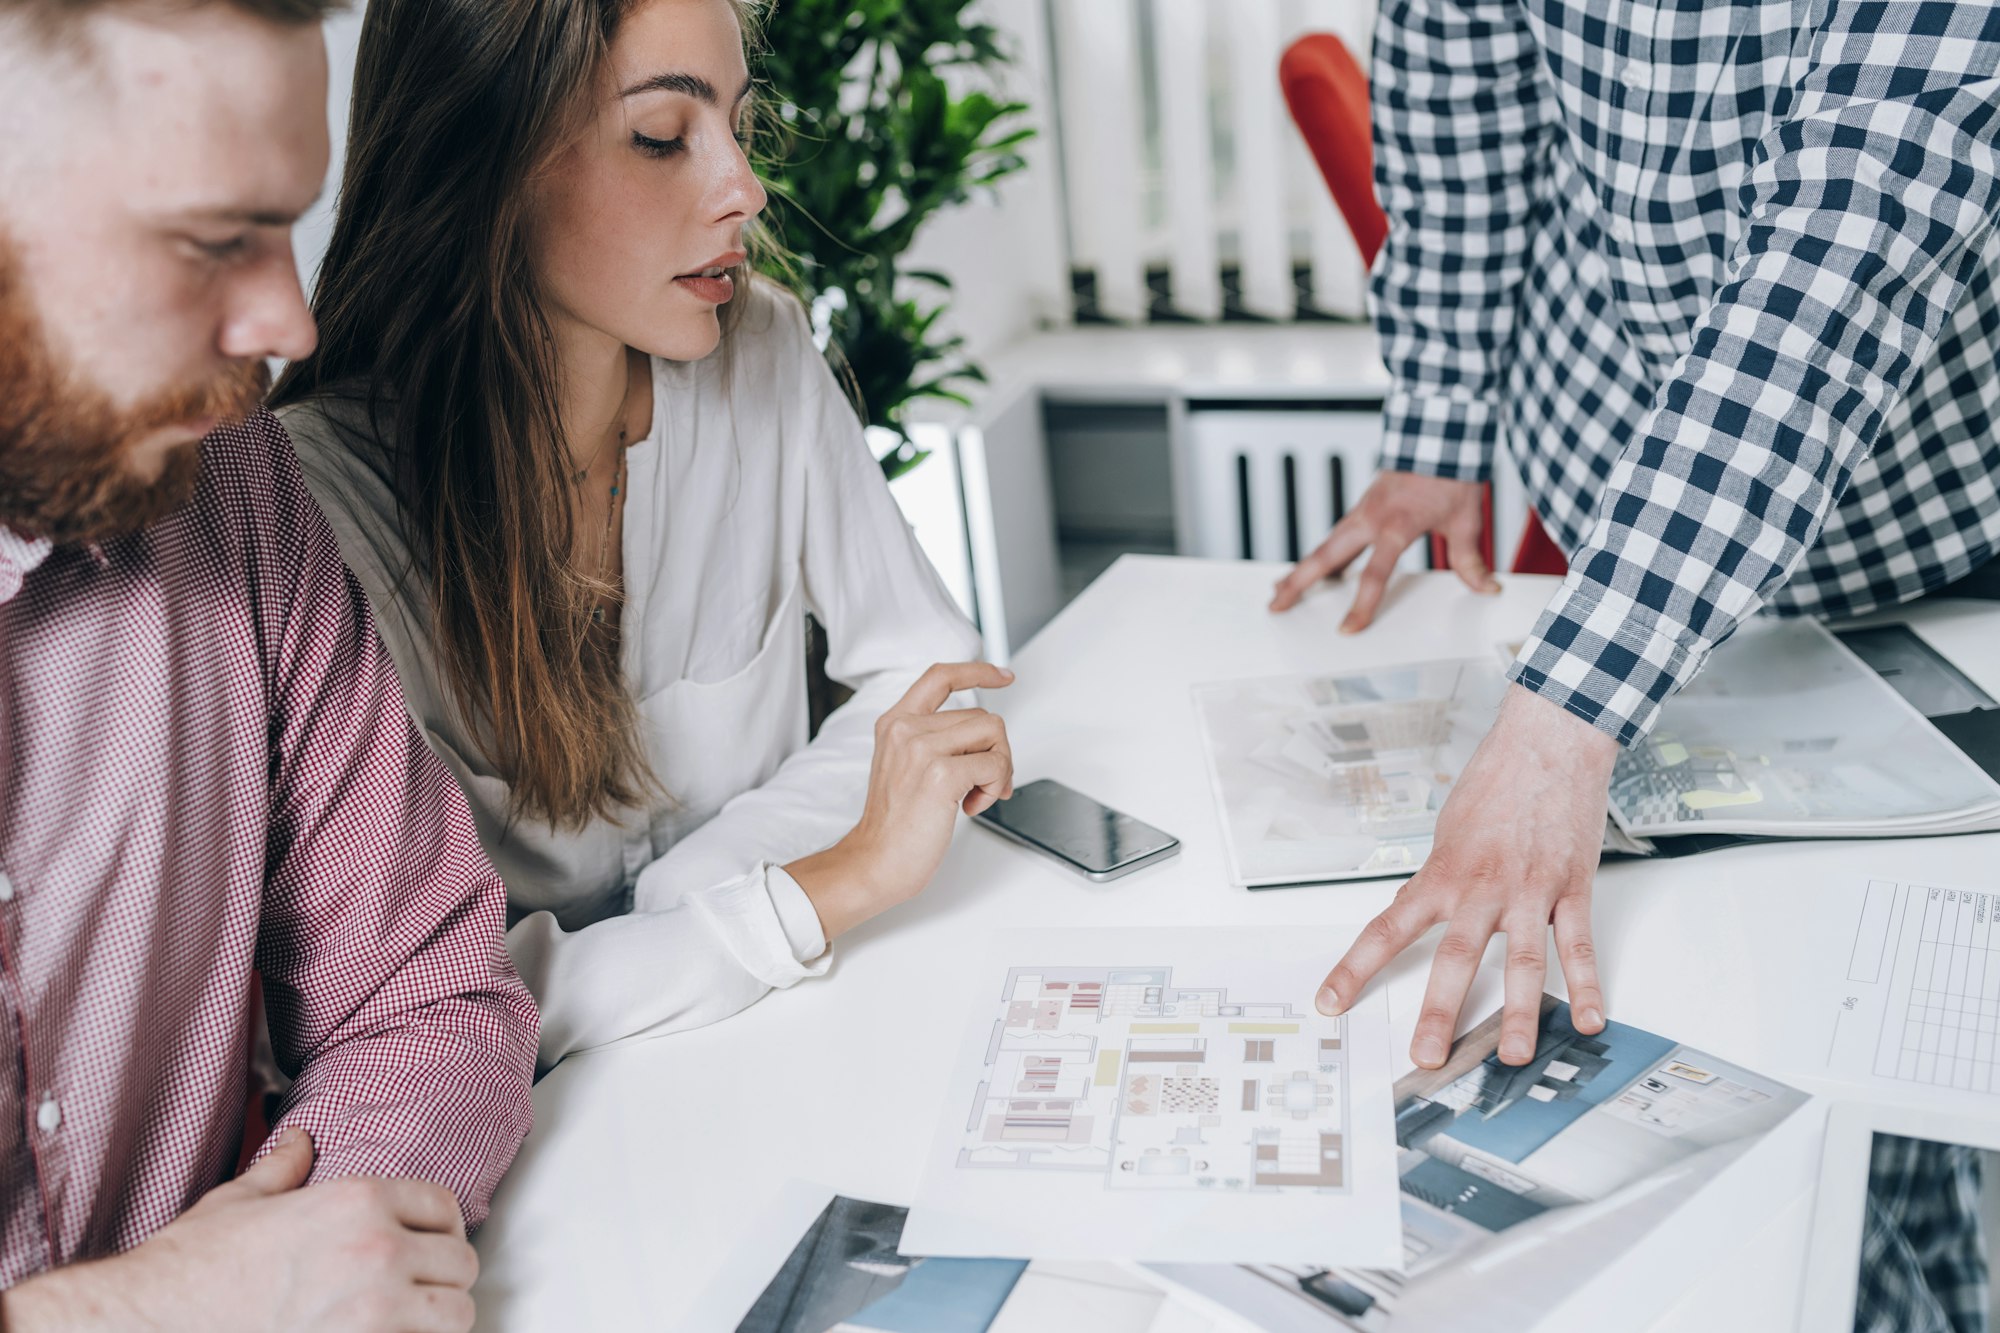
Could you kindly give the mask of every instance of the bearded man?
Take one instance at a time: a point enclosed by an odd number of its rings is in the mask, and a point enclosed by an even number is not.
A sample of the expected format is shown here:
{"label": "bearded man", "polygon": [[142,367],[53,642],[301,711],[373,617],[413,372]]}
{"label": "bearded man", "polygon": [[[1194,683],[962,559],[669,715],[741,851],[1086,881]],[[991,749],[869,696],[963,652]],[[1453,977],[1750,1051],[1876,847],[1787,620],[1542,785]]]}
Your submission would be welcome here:
{"label": "bearded man", "polygon": [[[465,1329],[476,1262],[466,1240],[528,1128],[537,1016],[503,949],[504,889],[483,855],[459,790],[411,726],[394,671],[277,424],[258,408],[266,359],[309,353],[315,334],[297,282],[289,229],[317,193],[327,162],[324,0],[0,0],[0,1013],[0,1324],[6,1328]],[[277,1057],[295,1079],[257,1163],[225,1184],[241,1141],[253,973],[261,975]]]}

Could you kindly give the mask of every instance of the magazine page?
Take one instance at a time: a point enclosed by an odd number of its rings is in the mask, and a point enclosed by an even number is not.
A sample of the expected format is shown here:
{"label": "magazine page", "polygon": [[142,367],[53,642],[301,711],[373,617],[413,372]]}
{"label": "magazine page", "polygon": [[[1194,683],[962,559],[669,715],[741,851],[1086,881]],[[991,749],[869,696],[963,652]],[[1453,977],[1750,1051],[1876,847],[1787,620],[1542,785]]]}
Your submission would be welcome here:
{"label": "magazine page", "polygon": [[1652,734],[1618,761],[1610,791],[1612,814],[1627,832],[1641,838],[1699,832],[1823,836],[1845,833],[1941,832],[2000,814],[2000,787],[1887,683],[1819,624],[1809,620],[1758,620],[1746,625],[1712,656],[1701,674],[1666,705]]}
{"label": "magazine page", "polygon": [[[901,1207],[818,1192],[822,1206],[805,1228],[745,1237],[748,1247],[766,1249],[793,1234],[798,1239],[747,1312],[738,1316],[747,1300],[720,1291],[693,1328],[734,1328],[739,1333],[1042,1333],[1057,1328],[1116,1330],[1134,1333],[1209,1333],[1211,1322],[1175,1305],[1161,1284],[1123,1265],[909,1258],[897,1252],[908,1211]],[[810,1192],[795,1182],[786,1194],[802,1198]],[[771,1225],[786,1225],[774,1214]]]}

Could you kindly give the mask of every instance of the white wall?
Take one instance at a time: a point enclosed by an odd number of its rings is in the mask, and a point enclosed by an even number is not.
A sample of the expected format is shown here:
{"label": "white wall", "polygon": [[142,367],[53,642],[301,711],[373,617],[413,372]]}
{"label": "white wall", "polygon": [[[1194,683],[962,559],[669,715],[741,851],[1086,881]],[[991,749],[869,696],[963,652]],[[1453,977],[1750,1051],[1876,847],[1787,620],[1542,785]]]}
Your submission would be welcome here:
{"label": "white wall", "polygon": [[317,204],[295,228],[294,242],[301,280],[310,296],[312,282],[330,238],[334,200],[341,174],[353,71],[361,24],[361,10],[358,2],[352,10],[332,18],[325,27],[329,61],[328,117],[333,149],[326,181]]}

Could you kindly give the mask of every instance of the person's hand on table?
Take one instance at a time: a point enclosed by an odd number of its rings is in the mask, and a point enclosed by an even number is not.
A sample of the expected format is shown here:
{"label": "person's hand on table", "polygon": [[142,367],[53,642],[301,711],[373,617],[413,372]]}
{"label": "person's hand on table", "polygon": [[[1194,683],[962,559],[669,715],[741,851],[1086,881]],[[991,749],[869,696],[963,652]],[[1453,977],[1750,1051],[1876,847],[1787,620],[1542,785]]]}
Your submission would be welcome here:
{"label": "person's hand on table", "polygon": [[1592,1035],[1604,1027],[1604,1005],[1591,937],[1590,899],[1604,834],[1609,782],[1619,748],[1613,738],[1517,685],[1509,690],[1492,730],[1478,747],[1439,814],[1432,853],[1386,910],[1372,920],[1328,976],[1317,998],[1320,1011],[1336,1015],[1349,1007],[1384,967],[1434,925],[1444,923],[1410,1053],[1416,1065],[1429,1069],[1443,1065],[1456,1032],[1458,1016],[1491,937],[1506,934],[1505,1006],[1498,1054],[1505,1064],[1526,1064],[1536,1049],[1551,921],[1576,1029]]}
{"label": "person's hand on table", "polygon": [[785,867],[813,904],[828,940],[919,893],[930,881],[948,850],[959,813],[975,815],[1013,794],[1013,763],[1004,720],[980,707],[940,711],[951,696],[963,690],[1003,688],[1015,679],[1010,671],[982,662],[933,665],[878,721],[866,806],[854,830],[832,847]]}
{"label": "person's hand on table", "polygon": [[1387,470],[1374,479],[1355,508],[1339,520],[1323,543],[1301,561],[1277,585],[1269,608],[1276,613],[1291,609],[1317,582],[1340,575],[1365,551],[1373,551],[1360,576],[1353,602],[1340,627],[1343,633],[1356,633],[1370,625],[1401,555],[1409,545],[1434,532],[1444,538],[1450,567],[1472,591],[1493,595],[1501,590],[1479,550],[1484,524],[1483,484]]}
{"label": "person's hand on table", "polygon": [[189,1333],[461,1333],[472,1326],[475,1306],[469,1292],[479,1268],[454,1194],[438,1185],[418,1180],[351,1177],[304,1186],[315,1156],[309,1134],[290,1129],[273,1150],[235,1179],[208,1192],[187,1211],[138,1246],[116,1257],[50,1270],[6,1290],[0,1316],[9,1333],[43,1330],[185,1330]]}

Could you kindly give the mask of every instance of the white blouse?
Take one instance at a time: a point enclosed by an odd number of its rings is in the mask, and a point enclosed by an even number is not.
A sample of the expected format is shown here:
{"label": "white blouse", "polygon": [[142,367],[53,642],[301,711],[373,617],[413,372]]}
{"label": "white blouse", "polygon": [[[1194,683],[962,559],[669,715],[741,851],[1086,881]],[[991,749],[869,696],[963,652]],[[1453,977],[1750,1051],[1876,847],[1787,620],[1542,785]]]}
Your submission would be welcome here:
{"label": "white blouse", "polygon": [[[542,1009],[540,1064],[630,1035],[665,1033],[715,1022],[829,964],[815,909],[780,865],[833,844],[855,824],[865,803],[875,720],[932,662],[970,660],[980,645],[905,524],[795,300],[756,285],[742,321],[717,353],[695,364],[653,360],[653,429],[628,451],[622,625],[624,670],[638,707],[646,753],[671,800],[570,834],[525,817],[508,822],[507,783],[488,766],[440,683],[421,582],[410,577],[386,460],[358,401],[329,397],[281,412],[313,489],[372,604],[418,725],[463,786],[486,848],[507,885],[514,916],[507,947]],[[805,612],[827,628],[830,675],[856,691],[807,744]]]}

